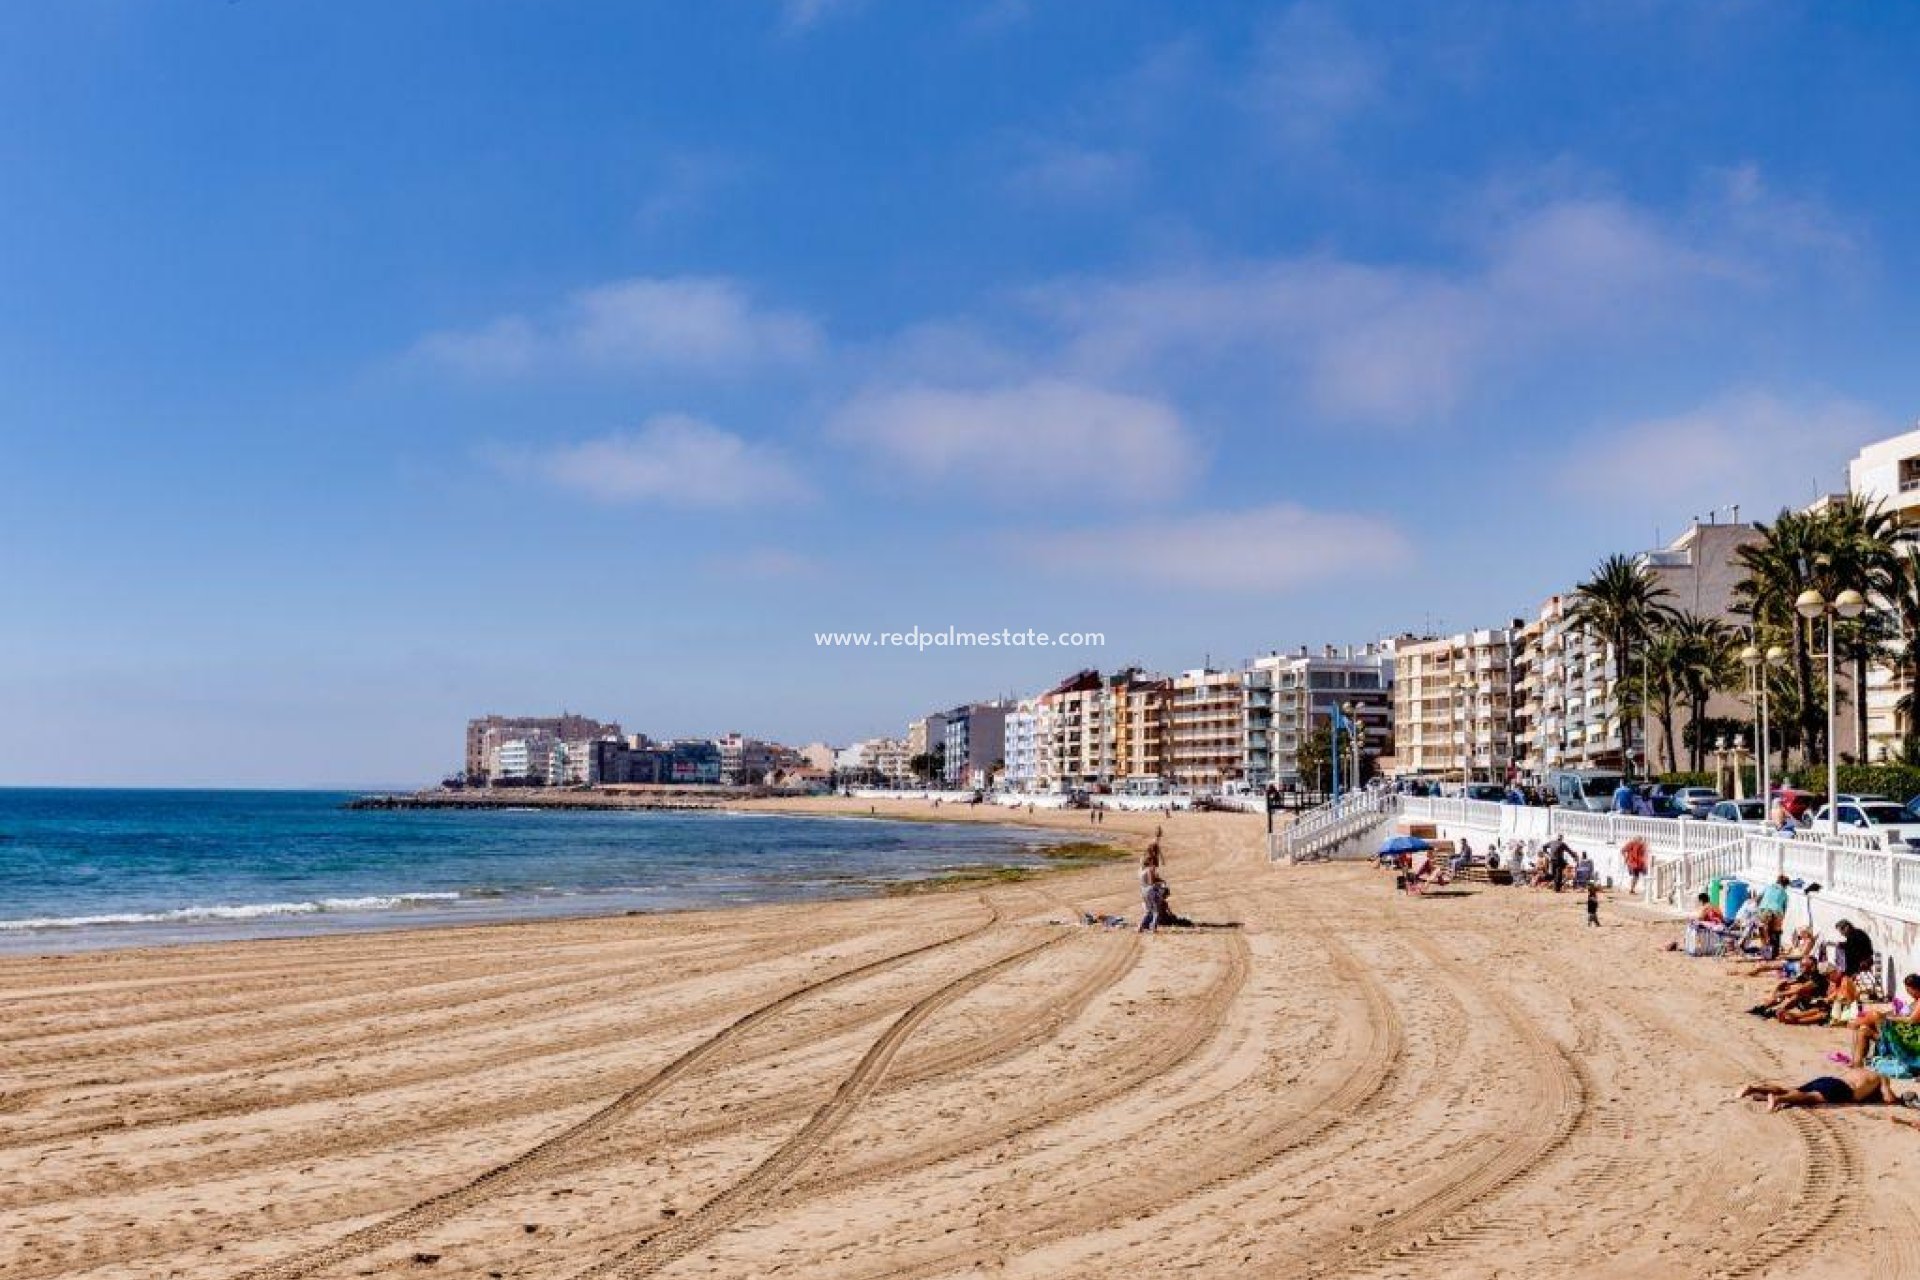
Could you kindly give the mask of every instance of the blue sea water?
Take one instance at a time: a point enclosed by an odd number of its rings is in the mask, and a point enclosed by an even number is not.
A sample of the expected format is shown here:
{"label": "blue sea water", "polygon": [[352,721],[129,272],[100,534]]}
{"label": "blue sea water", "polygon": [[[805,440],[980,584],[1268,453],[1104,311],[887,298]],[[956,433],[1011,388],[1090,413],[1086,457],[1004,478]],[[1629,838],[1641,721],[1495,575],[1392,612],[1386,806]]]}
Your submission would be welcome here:
{"label": "blue sea water", "polygon": [[961,865],[1033,863],[1050,836],[992,827],[702,812],[576,812],[472,810],[348,811],[349,794],[313,792],[144,791],[0,789],[0,951],[40,951],[553,916],[748,904],[873,892],[876,883],[929,876]]}

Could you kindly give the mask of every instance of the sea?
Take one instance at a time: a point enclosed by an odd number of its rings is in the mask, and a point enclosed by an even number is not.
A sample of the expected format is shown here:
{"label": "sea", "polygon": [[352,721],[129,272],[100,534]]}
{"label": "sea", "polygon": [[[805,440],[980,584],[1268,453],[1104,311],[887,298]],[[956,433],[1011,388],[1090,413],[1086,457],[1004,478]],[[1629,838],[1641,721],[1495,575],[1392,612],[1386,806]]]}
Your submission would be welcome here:
{"label": "sea", "polygon": [[348,793],[314,792],[0,789],[0,952],[27,953],[551,917],[665,911],[865,895],[884,891],[886,885],[976,865],[1036,865],[1052,835],[993,826],[695,811],[350,810]]}

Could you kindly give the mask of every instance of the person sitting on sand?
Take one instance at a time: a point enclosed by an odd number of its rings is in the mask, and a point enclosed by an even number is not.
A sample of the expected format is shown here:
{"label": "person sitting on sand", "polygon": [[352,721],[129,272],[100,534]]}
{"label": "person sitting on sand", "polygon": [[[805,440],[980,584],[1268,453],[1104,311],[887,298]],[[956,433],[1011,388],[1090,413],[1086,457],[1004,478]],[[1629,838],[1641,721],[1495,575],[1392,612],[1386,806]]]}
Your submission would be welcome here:
{"label": "person sitting on sand", "polygon": [[[1757,1016],[1774,1018],[1797,1025],[1805,1025],[1812,1021],[1823,1021],[1831,994],[1831,973],[1827,969],[1816,967],[1800,977],[1785,981],[1777,987],[1773,998],[1754,1007],[1748,1011]],[[1818,1017],[1811,1016],[1817,1009]]]}
{"label": "person sitting on sand", "polygon": [[1854,1022],[1851,1060],[1854,1066],[1864,1066],[1872,1050],[1877,1047],[1909,1061],[1920,1061],[1920,974],[1907,974],[1902,984],[1907,996],[1906,1013],[1876,1010],[1864,1013]]}
{"label": "person sitting on sand", "polygon": [[1824,972],[1824,989],[1818,995],[1802,999],[1775,1014],[1777,1020],[1788,1025],[1843,1025],[1857,1015],[1858,1005],[1857,989],[1851,977],[1829,966]]}
{"label": "person sitting on sand", "polygon": [[1775,976],[1785,979],[1797,976],[1801,967],[1811,960],[1815,952],[1816,936],[1811,927],[1803,926],[1795,930],[1788,946],[1775,961],[1760,961],[1737,975],[1746,977]]}
{"label": "person sitting on sand", "polygon": [[1875,1104],[1898,1105],[1901,1101],[1888,1078],[1868,1068],[1850,1067],[1841,1070],[1835,1075],[1818,1077],[1796,1086],[1767,1081],[1749,1083],[1740,1090],[1738,1098],[1766,1098],[1769,1113],[1794,1107],[1811,1107],[1854,1104]]}

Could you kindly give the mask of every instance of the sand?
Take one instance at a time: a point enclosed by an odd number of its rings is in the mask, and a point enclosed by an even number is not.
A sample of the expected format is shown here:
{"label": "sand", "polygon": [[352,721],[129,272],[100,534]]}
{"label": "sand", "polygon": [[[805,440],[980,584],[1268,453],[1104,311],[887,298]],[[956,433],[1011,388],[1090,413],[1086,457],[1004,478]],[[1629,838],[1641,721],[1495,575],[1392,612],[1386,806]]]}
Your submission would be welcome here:
{"label": "sand", "polygon": [[[887,900],[0,960],[0,1277],[458,1277],[1425,1276],[1909,1276],[1919,1274],[1920,1136],[1873,1110],[1768,1114],[1731,1096],[1745,1078],[1818,1075],[1841,1033],[1778,1027],[1741,1014],[1759,985],[1659,949],[1678,928],[1611,901],[1590,930],[1577,897],[1500,888],[1411,901],[1366,867],[1268,868],[1254,817],[1198,813],[1167,821],[1168,876],[1183,915],[1242,927],[1143,936],[1052,924],[1081,907],[1138,913],[1131,868],[1113,865],[1017,884]],[[1019,819],[1137,840],[1159,818],[1075,813]],[[942,808],[941,818],[1005,821],[1014,814]],[[889,817],[932,812],[905,802],[880,806]]]}

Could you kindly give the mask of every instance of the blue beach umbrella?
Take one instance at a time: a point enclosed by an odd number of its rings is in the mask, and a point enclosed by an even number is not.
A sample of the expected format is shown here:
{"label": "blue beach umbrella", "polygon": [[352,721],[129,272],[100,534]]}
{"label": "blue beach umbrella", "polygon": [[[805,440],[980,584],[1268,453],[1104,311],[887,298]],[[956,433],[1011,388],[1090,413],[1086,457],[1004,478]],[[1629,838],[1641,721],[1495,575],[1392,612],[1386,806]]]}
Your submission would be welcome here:
{"label": "blue beach umbrella", "polygon": [[1426,840],[1417,836],[1399,835],[1388,839],[1382,846],[1379,852],[1382,856],[1429,851],[1433,846]]}

